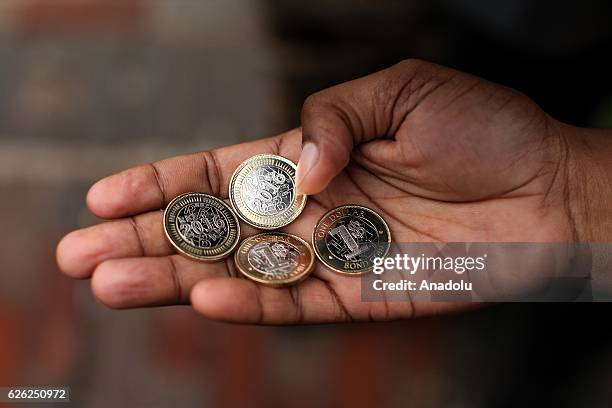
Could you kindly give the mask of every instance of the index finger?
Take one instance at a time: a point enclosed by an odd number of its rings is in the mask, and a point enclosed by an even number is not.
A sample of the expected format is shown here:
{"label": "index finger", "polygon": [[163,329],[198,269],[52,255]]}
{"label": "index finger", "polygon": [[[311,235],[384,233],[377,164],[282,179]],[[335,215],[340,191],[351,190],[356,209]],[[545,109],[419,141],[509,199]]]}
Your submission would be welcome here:
{"label": "index finger", "polygon": [[297,128],[277,136],[225,147],[213,150],[175,157],[132,168],[102,179],[92,186],[87,195],[87,205],[94,214],[102,218],[110,219],[128,216],[165,207],[176,195],[191,191],[203,192],[227,199],[229,180],[234,170],[247,158],[260,153],[272,153],[284,156],[296,162],[301,149],[300,145],[301,131]]}

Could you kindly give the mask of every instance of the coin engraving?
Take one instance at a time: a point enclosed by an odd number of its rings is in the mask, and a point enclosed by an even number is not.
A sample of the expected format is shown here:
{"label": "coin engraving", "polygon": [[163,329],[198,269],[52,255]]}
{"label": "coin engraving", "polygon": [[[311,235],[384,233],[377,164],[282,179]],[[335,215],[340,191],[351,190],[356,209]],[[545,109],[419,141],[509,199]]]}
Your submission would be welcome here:
{"label": "coin engraving", "polygon": [[227,235],[228,223],[221,211],[211,206],[204,203],[194,203],[183,208],[177,214],[178,229],[182,237],[191,244],[198,247],[213,247],[219,245]]}
{"label": "coin engraving", "polygon": [[377,230],[375,226],[365,218],[356,214],[354,215],[345,217],[337,222],[336,226],[330,230],[326,237],[325,242],[330,254],[344,261],[353,261],[358,262],[370,258],[379,243]]}
{"label": "coin engraving", "polygon": [[249,264],[258,271],[266,275],[275,275],[286,274],[296,267],[299,261],[299,250],[290,244],[281,242],[261,242],[250,249],[247,256]]}
{"label": "coin engraving", "polygon": [[390,233],[388,227],[382,218],[372,210],[366,207],[354,205],[345,205],[332,210],[325,214],[318,222],[313,232],[313,245],[317,256],[326,266],[338,272],[350,274],[359,274],[366,273],[372,270],[374,257],[384,257],[390,248]]}
{"label": "coin engraving", "polygon": [[178,196],[169,203],[164,213],[164,230],[167,238],[179,253],[200,260],[217,260],[229,255],[238,243],[240,232],[238,220],[232,209],[220,199],[205,193],[186,193]]}
{"label": "coin engraving", "polygon": [[246,176],[242,186],[242,191],[246,205],[254,212],[261,215],[275,215],[283,211],[289,207],[294,199],[294,185],[292,177],[281,169],[273,166],[261,166]]}
{"label": "coin engraving", "polygon": [[306,202],[306,196],[296,194],[295,178],[296,166],[293,162],[281,156],[268,154],[260,154],[247,159],[236,169],[231,178],[229,186],[229,195],[232,206],[240,218],[252,226],[263,229],[275,229],[286,225],[293,221],[302,211]]}
{"label": "coin engraving", "polygon": [[252,280],[270,286],[281,287],[295,284],[307,277],[314,264],[314,254],[310,245],[299,237],[290,234],[277,232],[265,232],[245,239],[240,245],[234,256],[235,265],[242,274]]}

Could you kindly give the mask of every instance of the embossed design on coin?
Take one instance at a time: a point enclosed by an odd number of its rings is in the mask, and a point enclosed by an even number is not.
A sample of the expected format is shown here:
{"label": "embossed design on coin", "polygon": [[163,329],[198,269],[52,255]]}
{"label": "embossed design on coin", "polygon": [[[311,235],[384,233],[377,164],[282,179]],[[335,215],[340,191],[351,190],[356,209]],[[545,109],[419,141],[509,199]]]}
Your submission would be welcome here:
{"label": "embossed design on coin", "polygon": [[227,234],[228,230],[228,224],[223,214],[217,209],[209,205],[202,203],[195,203],[187,206],[178,211],[177,216],[178,230],[182,237],[191,244],[197,247],[213,247],[220,244]]}
{"label": "embossed design on coin", "polygon": [[164,213],[164,229],[169,242],[182,254],[200,260],[217,260],[229,255],[238,243],[240,232],[238,220],[232,209],[223,201],[213,196],[203,193],[186,193],[177,197],[169,203]]}
{"label": "embossed design on coin", "polygon": [[294,185],[292,177],[282,169],[272,166],[263,166],[256,169],[251,173],[246,176],[242,187],[242,192],[245,202],[249,209],[258,214],[263,215],[276,215],[288,208],[294,200]]}
{"label": "embossed design on coin", "polygon": [[233,174],[230,181],[229,190],[230,201],[238,216],[249,224],[262,229],[276,229],[288,224],[294,220],[303,210],[307,196],[295,194],[295,175],[296,167],[294,163],[281,156],[266,154],[254,156],[242,163]]}
{"label": "embossed design on coin", "polygon": [[300,238],[290,234],[275,232],[268,232],[249,237],[243,241],[234,256],[236,267],[241,273],[250,279],[271,286],[286,286],[294,284],[304,279],[311,271],[314,261],[314,254],[309,244]]}
{"label": "embossed design on coin", "polygon": [[297,265],[299,261],[299,250],[290,244],[279,242],[261,242],[250,249],[247,256],[250,265],[256,270],[265,275],[280,275],[290,273]]}
{"label": "embossed design on coin", "polygon": [[328,267],[338,272],[350,274],[362,274],[371,271],[373,266],[373,259],[377,257],[384,257],[388,252],[390,245],[390,234],[387,224],[377,213],[366,207],[355,205],[346,205],[334,209],[325,214],[318,222],[313,233],[313,247],[318,258]]}

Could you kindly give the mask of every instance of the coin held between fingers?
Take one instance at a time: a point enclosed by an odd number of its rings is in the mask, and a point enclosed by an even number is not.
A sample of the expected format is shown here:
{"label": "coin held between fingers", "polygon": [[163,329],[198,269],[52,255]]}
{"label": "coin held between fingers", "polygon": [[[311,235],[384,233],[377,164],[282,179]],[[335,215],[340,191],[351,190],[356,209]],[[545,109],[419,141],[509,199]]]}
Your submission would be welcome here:
{"label": "coin held between fingers", "polygon": [[296,165],[288,159],[277,155],[267,154],[262,154],[251,157],[240,165],[232,175],[229,186],[229,195],[231,203],[238,216],[247,223],[257,228],[270,230],[280,228],[294,221],[301,213],[306,203],[306,196],[302,194],[297,194],[295,181]]}

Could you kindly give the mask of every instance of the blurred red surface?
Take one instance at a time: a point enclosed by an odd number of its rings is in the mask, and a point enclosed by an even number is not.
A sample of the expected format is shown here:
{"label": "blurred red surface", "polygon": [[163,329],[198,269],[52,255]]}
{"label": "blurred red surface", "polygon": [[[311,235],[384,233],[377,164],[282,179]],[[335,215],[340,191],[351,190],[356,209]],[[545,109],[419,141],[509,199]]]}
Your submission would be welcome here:
{"label": "blurred red surface", "polygon": [[146,0],[83,0],[79,1],[69,0],[28,0],[18,4],[16,10],[16,23],[20,29],[29,32],[71,31],[80,33],[101,30],[136,30],[141,28],[146,16],[147,9]]}

